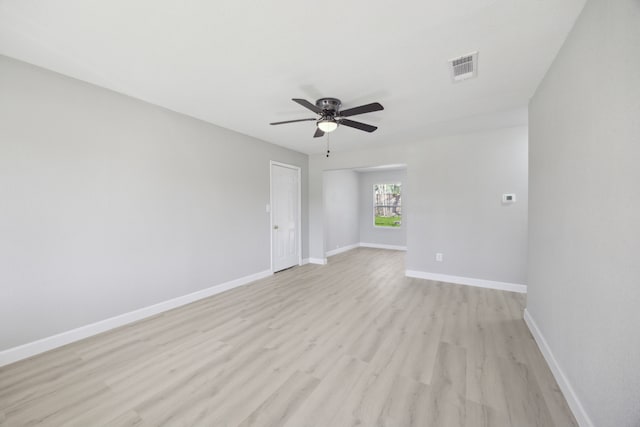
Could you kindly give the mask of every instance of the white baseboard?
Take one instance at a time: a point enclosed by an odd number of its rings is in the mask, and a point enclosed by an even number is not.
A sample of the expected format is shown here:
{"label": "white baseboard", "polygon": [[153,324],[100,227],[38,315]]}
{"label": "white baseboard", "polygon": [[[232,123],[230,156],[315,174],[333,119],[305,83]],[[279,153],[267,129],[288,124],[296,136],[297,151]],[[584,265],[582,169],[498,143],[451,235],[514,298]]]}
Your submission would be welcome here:
{"label": "white baseboard", "polygon": [[581,427],[592,427],[594,426],[583,405],[582,405],[569,381],[554,356],[549,346],[537,325],[527,309],[525,308],[523,318],[534,338],[565,398],[576,420]]}
{"label": "white baseboard", "polygon": [[405,251],[407,250],[406,246],[390,245],[385,244],[369,243],[364,243],[360,242],[355,244],[345,246],[326,252],[326,257],[330,257],[359,247],[376,248],[381,249],[394,250]]}
{"label": "white baseboard", "polygon": [[309,264],[309,258],[305,258],[303,259],[302,260],[302,261],[300,265],[304,265]]}
{"label": "white baseboard", "polygon": [[432,273],[413,270],[406,270],[405,275],[408,277],[418,278],[441,282],[459,284],[485,288],[501,290],[522,293],[527,293],[527,285],[479,279]]}
{"label": "white baseboard", "polygon": [[360,246],[360,245],[361,244],[358,243],[354,244],[345,246],[326,252],[325,256],[328,257],[342,253],[356,248]]}
{"label": "white baseboard", "polygon": [[83,326],[78,328],[5,350],[0,351],[0,367],[56,348],[134,322],[196,301],[252,282],[273,275],[270,269],[234,280],[156,304]]}
{"label": "white baseboard", "polygon": [[327,259],[325,258],[308,258],[308,263],[313,264],[326,265],[327,263]]}
{"label": "white baseboard", "polygon": [[393,250],[404,251],[408,250],[406,246],[393,245],[370,243],[361,242],[359,245],[361,247],[373,248],[384,249]]}

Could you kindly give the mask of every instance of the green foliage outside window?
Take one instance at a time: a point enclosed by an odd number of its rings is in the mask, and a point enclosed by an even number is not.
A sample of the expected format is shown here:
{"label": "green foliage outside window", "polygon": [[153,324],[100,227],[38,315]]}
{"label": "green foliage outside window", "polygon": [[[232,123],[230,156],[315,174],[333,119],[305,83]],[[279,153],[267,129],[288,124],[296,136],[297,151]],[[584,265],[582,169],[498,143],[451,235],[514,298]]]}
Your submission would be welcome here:
{"label": "green foliage outside window", "polygon": [[374,184],[374,225],[380,227],[400,227],[402,222],[401,186],[401,184]]}

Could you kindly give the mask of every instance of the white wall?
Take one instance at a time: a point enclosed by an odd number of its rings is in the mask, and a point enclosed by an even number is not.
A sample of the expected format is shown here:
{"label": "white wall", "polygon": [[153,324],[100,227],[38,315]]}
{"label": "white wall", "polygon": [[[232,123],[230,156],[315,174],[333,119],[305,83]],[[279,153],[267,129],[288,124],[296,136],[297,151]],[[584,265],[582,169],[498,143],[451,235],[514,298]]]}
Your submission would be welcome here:
{"label": "white wall", "polygon": [[530,103],[530,164],[529,291],[527,309],[546,341],[550,351],[595,426],[640,426],[640,169],[638,165],[640,158],[640,3],[636,0],[590,0]]}
{"label": "white wall", "polygon": [[[407,225],[406,220],[407,204],[406,191],[407,187],[406,182],[406,170],[392,170],[386,171],[359,172],[359,220],[360,242],[374,244],[398,246],[406,247],[406,235]],[[373,196],[373,185],[382,183],[402,183],[402,199],[403,215],[401,227],[374,227]]]}
{"label": "white wall", "polygon": [[[410,203],[407,210],[407,269],[411,270],[520,284],[525,283],[527,236],[527,127],[517,127],[427,140],[415,144],[397,145],[351,152],[334,152],[330,158],[319,155],[309,156],[309,168],[310,226],[309,231],[310,257],[322,257],[325,250],[322,198],[322,170],[372,167],[383,164],[407,164],[406,196]],[[501,204],[501,195],[508,192],[517,194],[518,203],[506,207]],[[436,263],[434,258],[437,251],[444,252],[444,262]]]}
{"label": "white wall", "polygon": [[359,203],[359,186],[358,173],[350,170],[339,170],[337,171],[327,171],[323,173],[323,190],[324,198],[323,203],[324,209],[325,237],[327,252],[359,243]]}
{"label": "white wall", "polygon": [[[307,156],[269,144],[51,72],[0,56],[0,302],[0,350],[6,349],[270,268],[270,226],[265,207],[269,200],[269,159],[303,167],[303,236],[307,235]],[[305,237],[303,255],[307,256]]]}

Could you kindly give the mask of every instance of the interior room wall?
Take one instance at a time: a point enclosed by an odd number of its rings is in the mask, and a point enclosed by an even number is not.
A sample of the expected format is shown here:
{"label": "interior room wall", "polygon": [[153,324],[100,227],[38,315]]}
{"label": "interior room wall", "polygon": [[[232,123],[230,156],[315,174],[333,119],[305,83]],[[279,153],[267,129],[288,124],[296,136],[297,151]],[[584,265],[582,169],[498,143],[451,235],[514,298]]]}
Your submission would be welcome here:
{"label": "interior room wall", "polygon": [[269,160],[274,160],[302,167],[303,256],[307,258],[307,156],[36,67],[0,56],[0,297],[0,351],[239,278],[270,269],[270,224],[266,206],[269,202]]}
{"label": "interior room wall", "polygon": [[323,203],[324,208],[325,238],[327,250],[329,252],[355,245],[359,243],[359,181],[357,172],[350,170],[337,170],[335,171],[324,171],[323,176],[323,192],[324,196]]}
{"label": "interior room wall", "polygon": [[[443,138],[415,147],[408,163],[409,198],[407,247],[407,268],[411,270],[516,284],[526,284],[527,216],[528,191],[527,180],[527,128],[511,128],[498,131]],[[515,193],[515,204],[502,204],[502,194]],[[443,262],[436,261],[436,253],[443,253]]]}
{"label": "interior room wall", "polygon": [[640,89],[640,3],[636,0],[589,0],[562,48],[530,103],[530,167],[529,262],[527,311],[555,361],[554,366],[566,380],[564,391],[583,425],[612,426],[640,426],[640,374],[638,368],[640,357],[640,263],[637,258],[640,253]]}
{"label": "interior room wall", "polygon": [[[387,164],[407,164],[407,184],[405,193],[410,203],[407,210],[407,245],[406,268],[415,271],[519,284],[525,284],[527,236],[527,127],[514,127],[424,140],[415,143],[401,144],[348,152],[334,151],[329,159],[320,154],[309,156],[309,234],[310,256],[321,258],[325,252],[322,187],[322,174],[323,170],[363,168]],[[503,193],[515,193],[518,201],[512,205],[502,205],[501,198]],[[435,252],[444,253],[443,262],[435,262]]]}
{"label": "interior room wall", "polygon": [[[407,204],[406,191],[406,170],[391,170],[389,171],[374,171],[358,172],[359,178],[359,220],[360,242],[365,244],[386,245],[400,247],[406,247],[406,232],[407,228],[406,217],[406,208]],[[374,227],[373,204],[373,185],[382,183],[402,183],[402,197],[403,215],[401,227]]]}

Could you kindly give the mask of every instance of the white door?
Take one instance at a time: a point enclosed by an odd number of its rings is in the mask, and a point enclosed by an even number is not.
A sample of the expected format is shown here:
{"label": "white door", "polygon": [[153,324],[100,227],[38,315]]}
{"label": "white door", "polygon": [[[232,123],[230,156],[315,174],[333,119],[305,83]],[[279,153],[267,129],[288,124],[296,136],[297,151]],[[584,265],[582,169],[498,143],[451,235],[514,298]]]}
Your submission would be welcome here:
{"label": "white door", "polygon": [[296,167],[273,163],[271,163],[271,214],[272,250],[272,270],[276,272],[299,264],[300,252],[300,169]]}

